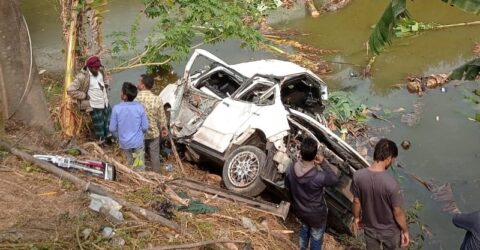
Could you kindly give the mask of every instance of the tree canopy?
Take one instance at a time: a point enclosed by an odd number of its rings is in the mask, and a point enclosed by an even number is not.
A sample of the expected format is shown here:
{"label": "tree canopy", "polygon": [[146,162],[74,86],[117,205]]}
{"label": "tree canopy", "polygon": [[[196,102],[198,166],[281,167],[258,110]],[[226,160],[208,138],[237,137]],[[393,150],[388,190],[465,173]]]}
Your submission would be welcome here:
{"label": "tree canopy", "polygon": [[254,48],[264,39],[257,28],[268,10],[278,7],[283,3],[278,0],[248,0],[242,1],[232,0],[228,1],[222,0],[144,0],[144,7],[143,14],[154,21],[153,28],[145,39],[145,46],[139,50],[137,45],[139,40],[137,34],[139,27],[139,17],[133,24],[129,32],[124,31],[114,32],[110,36],[114,37],[112,52],[116,54],[127,51],[134,52],[135,57],[124,63],[118,69],[140,66],[155,66],[164,65],[171,61],[184,58],[192,48],[192,40],[197,37],[201,38],[201,44],[209,44],[231,39],[238,39],[246,46]]}

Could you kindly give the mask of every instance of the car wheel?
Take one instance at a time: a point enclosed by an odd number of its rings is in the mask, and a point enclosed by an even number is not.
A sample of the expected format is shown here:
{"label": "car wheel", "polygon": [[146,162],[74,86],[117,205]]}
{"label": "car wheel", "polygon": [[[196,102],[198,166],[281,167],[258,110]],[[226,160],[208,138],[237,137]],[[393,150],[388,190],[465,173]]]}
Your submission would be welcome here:
{"label": "car wheel", "polygon": [[260,149],[254,146],[241,146],[229,154],[224,164],[222,177],[225,185],[228,189],[240,194],[251,196],[259,195],[266,187],[260,177],[261,172],[266,163],[266,154]]}

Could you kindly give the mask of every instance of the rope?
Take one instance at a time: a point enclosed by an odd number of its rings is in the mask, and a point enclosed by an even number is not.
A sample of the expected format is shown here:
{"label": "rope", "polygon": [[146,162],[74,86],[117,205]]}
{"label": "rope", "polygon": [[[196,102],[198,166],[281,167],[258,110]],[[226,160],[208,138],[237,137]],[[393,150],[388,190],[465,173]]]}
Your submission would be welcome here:
{"label": "rope", "polygon": [[26,27],[27,32],[29,41],[30,59],[30,65],[28,78],[27,83],[24,90],[23,94],[16,108],[12,113],[12,114],[8,116],[8,120],[9,119],[18,111],[26,96],[30,88],[31,82],[31,78],[33,67],[33,54],[31,37],[28,25],[24,16],[22,14],[22,18],[24,23]]}

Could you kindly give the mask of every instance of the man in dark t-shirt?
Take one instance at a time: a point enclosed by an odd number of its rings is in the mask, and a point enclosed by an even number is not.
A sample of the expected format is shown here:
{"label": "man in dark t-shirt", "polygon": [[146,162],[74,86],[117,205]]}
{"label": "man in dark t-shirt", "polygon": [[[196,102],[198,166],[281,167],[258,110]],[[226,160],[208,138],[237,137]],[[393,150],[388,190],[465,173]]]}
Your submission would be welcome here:
{"label": "man in dark t-shirt", "polygon": [[323,156],[317,155],[318,145],[316,141],[311,137],[307,137],[302,142],[300,150],[301,160],[289,166],[286,172],[285,187],[288,189],[292,199],[294,213],[302,223],[299,232],[299,250],[306,250],[310,243],[310,250],[321,250],[323,243],[323,236],[326,228],[327,216],[327,206],[324,195],[326,187],[337,185],[339,180],[337,175]]}
{"label": "man in dark t-shirt", "polygon": [[480,210],[472,213],[463,213],[455,214],[452,220],[454,225],[467,231],[462,244],[459,250],[475,250],[480,249]]}
{"label": "man in dark t-shirt", "polygon": [[387,249],[397,249],[408,246],[409,242],[409,235],[405,213],[402,207],[404,202],[400,187],[396,180],[386,172],[398,154],[398,148],[394,142],[384,138],[376,144],[374,154],[374,162],[370,167],[356,171],[353,176],[353,181],[351,187],[351,191],[354,197],[352,208],[354,217],[354,232],[363,225],[366,244],[368,250]]}

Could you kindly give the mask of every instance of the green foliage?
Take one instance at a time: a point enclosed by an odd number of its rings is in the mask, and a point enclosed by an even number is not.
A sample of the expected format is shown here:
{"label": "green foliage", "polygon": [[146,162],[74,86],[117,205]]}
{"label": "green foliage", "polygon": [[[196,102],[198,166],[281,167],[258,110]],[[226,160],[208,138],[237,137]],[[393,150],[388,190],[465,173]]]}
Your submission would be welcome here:
{"label": "green foliage", "polygon": [[403,19],[408,18],[408,12],[406,8],[406,0],[392,0],[387,6],[385,10],[370,36],[369,39],[368,45],[373,54],[378,55],[381,51],[386,45],[390,45],[393,33],[393,28]]}
{"label": "green foliage", "polygon": [[47,98],[47,102],[50,103],[51,103],[59,99],[63,92],[63,84],[59,82],[55,81],[51,81],[48,85],[43,85],[44,89],[45,97]]}
{"label": "green foliage", "polygon": [[[477,107],[474,109],[479,110],[480,108],[480,98],[479,100],[480,93],[480,89],[476,89],[472,91],[462,88],[462,90],[464,97],[465,100],[470,103],[475,107]],[[480,112],[476,112],[473,116],[473,118],[471,118],[471,114],[472,116],[471,112],[469,115],[466,111],[465,114],[465,115],[469,117],[470,117],[469,119],[478,122],[480,122]]]}
{"label": "green foliage", "polygon": [[143,12],[147,18],[155,20],[153,27],[146,38],[141,40],[145,42],[143,49],[138,51],[138,40],[137,33],[139,25],[139,17],[135,20],[129,32],[123,31],[118,31],[111,34],[114,39],[112,53],[117,54],[124,52],[133,52],[137,57],[129,61],[128,66],[139,64],[148,66],[152,64],[159,65],[185,58],[190,52],[192,48],[192,40],[197,37],[202,39],[201,44],[210,44],[230,39],[237,39],[243,42],[243,46],[254,48],[264,39],[255,27],[262,19],[267,11],[278,6],[279,0],[254,0],[240,1],[206,0],[202,1],[194,0],[144,0],[145,8]]}
{"label": "green foliage", "polygon": [[148,204],[151,202],[158,201],[162,201],[162,198],[154,193],[149,187],[143,187],[127,194],[125,198],[129,201],[134,203],[141,204]]}
{"label": "green foliage", "polygon": [[457,80],[463,80],[461,79],[469,80],[473,80],[477,77],[480,72],[480,58],[476,58],[468,62],[453,70],[453,71],[449,77],[450,79]]}
{"label": "green foliage", "polygon": [[465,88],[461,88],[462,92],[464,96],[464,99],[468,102],[469,102],[474,105],[478,105],[480,104],[480,100],[476,95],[476,91],[478,90],[474,90],[473,93]]}
{"label": "green foliage", "polygon": [[62,179],[61,186],[63,190],[72,191],[76,190],[76,186],[71,181],[64,179]]}
{"label": "green foliage", "polygon": [[43,170],[37,167],[31,163],[27,161],[22,161],[20,165],[20,169],[23,171],[27,173],[40,173],[44,172]]}
{"label": "green foliage", "polygon": [[218,211],[219,209],[215,207],[210,206],[201,202],[200,200],[190,198],[185,192],[179,192],[178,196],[184,199],[189,199],[190,201],[188,205],[189,206],[179,206],[176,208],[180,211],[182,211],[189,212],[193,214],[199,214],[214,213]]}
{"label": "green foliage", "polygon": [[464,11],[476,14],[479,14],[480,12],[480,2],[477,0],[441,0],[446,3],[447,3],[452,6],[454,6]]}
{"label": "green foliage", "polygon": [[330,116],[334,116],[339,123],[342,124],[346,123],[352,120],[355,120],[359,122],[366,122],[367,118],[364,113],[366,106],[358,101],[354,99],[352,94],[347,92],[340,91],[330,92],[329,99],[329,104],[325,110],[326,114]]}
{"label": "green foliage", "polygon": [[412,244],[410,244],[408,248],[409,250],[418,249],[423,249],[423,243],[425,239],[425,238],[429,232],[427,226],[422,222],[420,217],[419,214],[420,212],[424,207],[425,206],[416,200],[412,205],[411,207],[406,210],[407,223],[411,226],[408,227],[412,228],[412,226],[416,226],[418,232],[412,240]]}
{"label": "green foliage", "polygon": [[435,29],[438,25],[432,23],[428,23],[418,22],[414,20],[410,19],[403,19],[393,28],[395,36],[399,38],[401,37],[405,37],[414,35],[419,33],[420,31],[429,30]]}
{"label": "green foliage", "polygon": [[[409,16],[406,7],[406,0],[391,0],[375,27],[370,36],[368,45],[370,50],[372,51],[374,55],[378,55],[386,45],[390,45],[392,36],[396,33],[395,28],[402,30],[402,26],[398,26],[403,22],[409,23]],[[444,2],[470,13],[478,14],[480,11],[480,1],[476,0],[441,0]],[[410,28],[410,30],[422,30],[419,22],[417,26],[414,22]],[[426,29],[430,24],[424,24]],[[403,28],[408,28],[404,25]]]}

